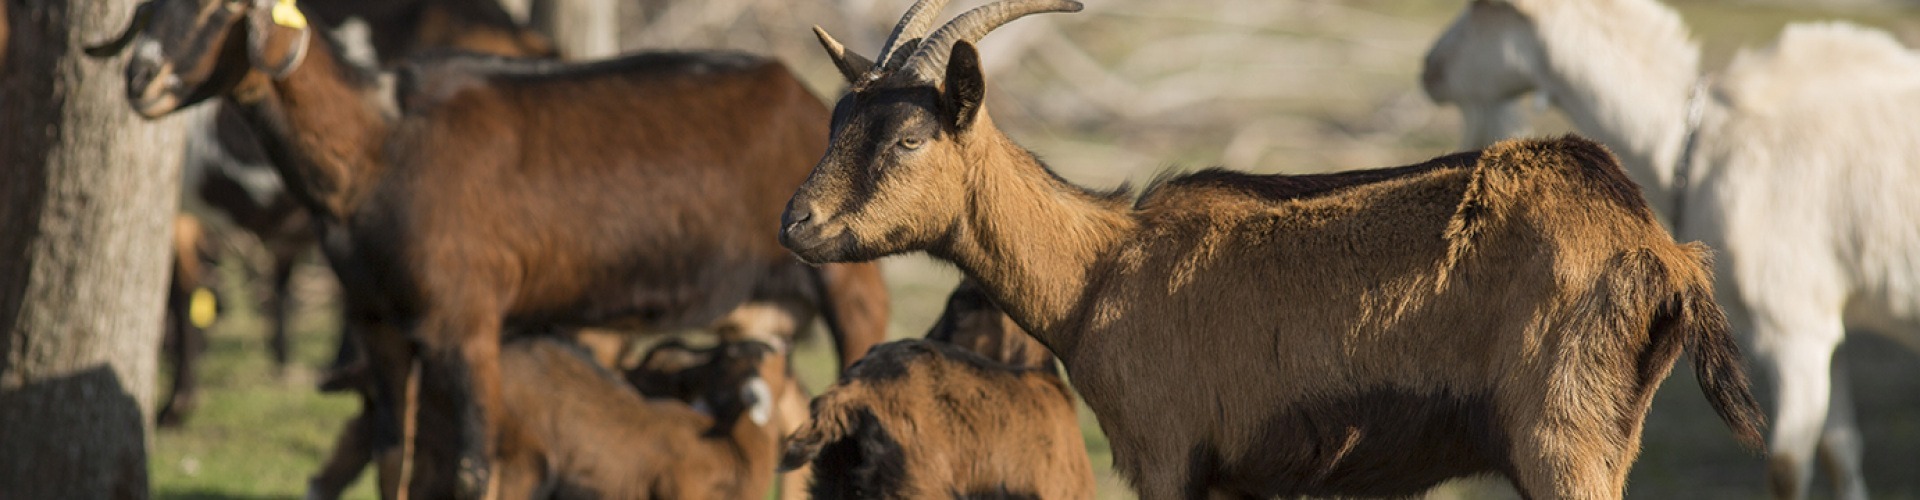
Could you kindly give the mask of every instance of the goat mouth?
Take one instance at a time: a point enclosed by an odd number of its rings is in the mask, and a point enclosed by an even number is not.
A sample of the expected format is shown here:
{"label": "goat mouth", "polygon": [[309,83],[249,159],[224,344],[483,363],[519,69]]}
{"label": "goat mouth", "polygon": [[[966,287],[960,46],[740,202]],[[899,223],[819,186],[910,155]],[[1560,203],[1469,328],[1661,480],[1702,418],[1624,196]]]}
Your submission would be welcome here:
{"label": "goat mouth", "polygon": [[795,223],[783,229],[780,234],[780,243],[787,248],[797,257],[806,263],[815,265],[844,261],[853,239],[851,233],[843,230],[832,236],[826,236],[821,224],[807,224]]}

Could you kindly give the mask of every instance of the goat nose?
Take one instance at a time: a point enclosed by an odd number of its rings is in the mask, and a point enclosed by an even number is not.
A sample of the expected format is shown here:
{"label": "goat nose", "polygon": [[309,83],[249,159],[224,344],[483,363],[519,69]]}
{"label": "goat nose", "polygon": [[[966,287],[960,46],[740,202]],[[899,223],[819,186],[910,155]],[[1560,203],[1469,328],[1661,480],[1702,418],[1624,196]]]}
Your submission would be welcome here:
{"label": "goat nose", "polygon": [[803,231],[800,227],[813,219],[812,210],[797,205],[791,207],[783,213],[779,235],[779,239],[784,243],[790,243],[796,234]]}

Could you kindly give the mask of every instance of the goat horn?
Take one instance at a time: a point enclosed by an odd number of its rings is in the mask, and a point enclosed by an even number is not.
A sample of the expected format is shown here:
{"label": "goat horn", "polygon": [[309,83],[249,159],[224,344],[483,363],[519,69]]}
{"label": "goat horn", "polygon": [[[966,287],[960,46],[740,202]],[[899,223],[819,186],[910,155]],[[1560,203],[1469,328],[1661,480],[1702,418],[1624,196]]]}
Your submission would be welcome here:
{"label": "goat horn", "polygon": [[845,46],[836,40],[822,28],[816,24],[812,29],[823,47],[827,52],[839,71],[849,83],[856,83],[873,68],[873,63],[856,53],[847,50]]}
{"label": "goat horn", "polygon": [[904,60],[894,60],[893,56],[909,45],[916,45],[932,25],[934,18],[947,4],[949,0],[917,0],[904,14],[883,45],[875,60],[875,69],[883,72],[898,68]]}
{"label": "goat horn", "polygon": [[956,41],[976,42],[989,32],[1009,22],[1030,14],[1052,12],[1078,12],[1084,7],[1080,2],[1073,0],[1006,0],[979,7],[964,13],[940,28],[921,42],[914,53],[906,60],[912,62],[911,71],[917,80],[931,82],[937,81],[946,66],[948,52]]}
{"label": "goat horn", "polygon": [[116,38],[103,44],[84,48],[83,51],[86,55],[97,58],[107,58],[118,54],[141,32],[145,29],[152,19],[152,1],[140,3],[135,9],[128,27]]}

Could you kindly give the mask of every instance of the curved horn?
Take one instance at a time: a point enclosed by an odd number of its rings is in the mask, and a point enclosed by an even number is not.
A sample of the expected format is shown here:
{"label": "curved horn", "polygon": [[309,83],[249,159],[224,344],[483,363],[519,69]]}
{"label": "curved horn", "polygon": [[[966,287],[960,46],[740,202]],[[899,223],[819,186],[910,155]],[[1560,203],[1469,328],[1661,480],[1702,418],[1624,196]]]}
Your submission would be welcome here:
{"label": "curved horn", "polygon": [[873,63],[856,53],[850,51],[819,26],[815,25],[813,30],[823,47],[845,79],[850,83],[856,83],[873,68]]}
{"label": "curved horn", "polygon": [[893,56],[908,44],[917,44],[916,40],[924,36],[932,25],[934,18],[947,4],[949,0],[917,0],[904,14],[883,45],[875,60],[874,68],[883,71],[897,69],[904,60],[893,60]]}
{"label": "curved horn", "polygon": [[86,55],[97,58],[107,58],[118,54],[141,32],[150,24],[153,9],[152,1],[140,3],[135,9],[128,27],[115,39],[97,46],[86,47],[82,50]]}
{"label": "curved horn", "polygon": [[1084,7],[1080,2],[1073,0],[1005,0],[976,8],[957,17],[924,39],[907,61],[911,63],[910,70],[917,80],[930,82],[937,81],[944,70],[951,46],[958,40],[976,42],[990,31],[1011,21],[1030,14],[1052,12],[1078,12]]}

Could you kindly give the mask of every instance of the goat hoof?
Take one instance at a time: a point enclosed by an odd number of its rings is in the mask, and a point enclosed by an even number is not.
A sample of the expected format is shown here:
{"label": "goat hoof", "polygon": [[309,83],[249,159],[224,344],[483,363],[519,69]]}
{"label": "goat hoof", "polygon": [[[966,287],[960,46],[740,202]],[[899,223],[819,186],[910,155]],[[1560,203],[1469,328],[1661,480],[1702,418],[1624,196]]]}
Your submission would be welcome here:
{"label": "goat hoof", "polygon": [[489,475],[488,469],[483,461],[468,457],[461,460],[458,472],[458,477],[456,497],[466,499],[478,499],[485,498],[487,491]]}

